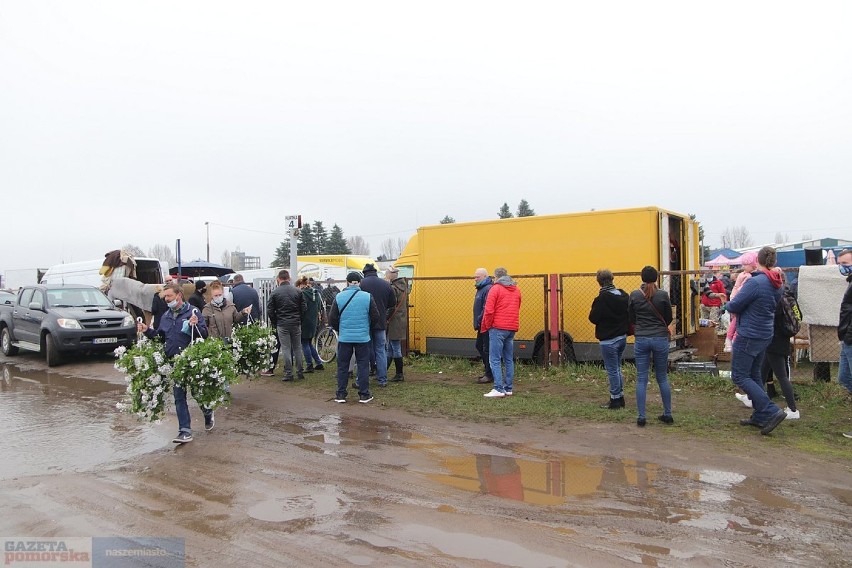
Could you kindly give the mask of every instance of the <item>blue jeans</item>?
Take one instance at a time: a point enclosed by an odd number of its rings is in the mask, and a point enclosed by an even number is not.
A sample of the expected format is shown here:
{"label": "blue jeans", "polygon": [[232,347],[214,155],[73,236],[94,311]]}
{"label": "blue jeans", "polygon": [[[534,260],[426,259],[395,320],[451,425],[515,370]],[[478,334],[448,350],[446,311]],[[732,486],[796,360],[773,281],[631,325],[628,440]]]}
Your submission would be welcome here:
{"label": "blue jeans", "polygon": [[672,412],[671,403],[671,391],[667,376],[667,371],[669,348],[669,337],[636,337],[634,346],[637,374],[636,397],[638,417],[645,418],[647,385],[649,380],[651,358],[653,358],[656,380],[659,387],[664,409],[664,415],[671,416]]}
{"label": "blue jeans", "polygon": [[841,342],[841,350],[839,366],[838,381],[843,386],[852,394],[852,345],[848,345],[844,342]]}
{"label": "blue jeans", "polygon": [[[500,392],[512,392],[513,388],[514,367],[513,350],[513,339],[515,335],[515,331],[504,330],[493,328],[488,330],[489,336],[489,362],[494,378],[494,389]],[[505,369],[505,381],[501,365],[501,359]]]}
{"label": "blue jeans", "polygon": [[302,338],[301,340],[301,345],[307,367],[313,367],[315,362],[317,366],[323,364],[313,343],[313,338]]}
{"label": "blue jeans", "polygon": [[370,393],[369,388],[369,372],[370,346],[369,342],[363,343],[349,343],[339,342],[337,349],[337,387],[336,398],[341,399],[345,399],[347,395],[349,365],[353,352],[357,361],[357,385],[360,398],[369,398]]}
{"label": "blue jeans", "polygon": [[621,363],[622,357],[626,347],[626,334],[612,339],[600,341],[601,351],[605,368],[607,372],[609,381],[610,397],[614,399],[623,397],[623,379]]}
{"label": "blue jeans", "polygon": [[385,349],[386,341],[386,330],[372,330],[371,333],[372,340],[370,344],[371,353],[374,357],[377,370],[376,374],[378,383],[384,385],[387,381],[387,354]]}
{"label": "blue jeans", "polygon": [[[191,434],[191,417],[188,407],[186,390],[182,387],[174,385],[173,390],[176,412],[179,424],[179,431]],[[211,415],[212,411],[201,407],[205,417]]]}
{"label": "blue jeans", "polygon": [[771,417],[779,412],[780,408],[771,401],[764,389],[761,377],[761,367],[766,349],[770,343],[772,339],[755,339],[737,335],[733,343],[731,369],[733,383],[746,393],[752,402],[754,411],[751,417],[752,422],[761,426],[766,424]]}
{"label": "blue jeans", "polygon": [[401,358],[402,356],[401,340],[388,340],[388,349],[390,352],[392,358]]}

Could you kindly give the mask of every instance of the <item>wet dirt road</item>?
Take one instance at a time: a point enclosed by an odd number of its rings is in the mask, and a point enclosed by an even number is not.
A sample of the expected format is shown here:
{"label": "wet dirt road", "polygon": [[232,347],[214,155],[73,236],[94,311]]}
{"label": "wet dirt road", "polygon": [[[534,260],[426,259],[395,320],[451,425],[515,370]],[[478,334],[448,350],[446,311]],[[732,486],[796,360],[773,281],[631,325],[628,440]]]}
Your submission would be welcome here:
{"label": "wet dirt road", "polygon": [[217,412],[214,431],[200,430],[201,414],[191,403],[196,441],[179,448],[169,442],[177,429],[173,413],[160,425],[141,424],[113,408],[124,387],[109,359],[75,362],[50,372],[35,355],[0,360],[0,535],[43,536],[156,536],[185,538],[188,566],[624,566],[843,566],[852,553],[852,465],[807,457],[794,458],[761,448],[743,448],[740,456],[645,431],[604,424],[565,424],[563,433],[526,425],[465,424],[412,416],[377,405],[340,405],[296,394],[292,386],[270,381],[235,386],[232,408]]}

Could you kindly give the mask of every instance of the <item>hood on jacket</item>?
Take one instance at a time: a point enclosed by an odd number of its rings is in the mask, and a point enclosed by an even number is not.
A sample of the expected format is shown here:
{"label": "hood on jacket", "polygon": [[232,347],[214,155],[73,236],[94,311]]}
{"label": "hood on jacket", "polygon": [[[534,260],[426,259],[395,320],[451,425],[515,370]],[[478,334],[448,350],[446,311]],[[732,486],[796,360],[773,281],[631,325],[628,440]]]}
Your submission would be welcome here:
{"label": "hood on jacket", "polygon": [[479,289],[487,285],[489,285],[493,284],[493,280],[491,276],[487,276],[487,277],[480,281],[475,283],[475,288]]}
{"label": "hood on jacket", "polygon": [[763,270],[764,274],[768,277],[769,281],[772,283],[773,287],[777,289],[782,287],[783,283],[783,278],[782,273],[778,270]]}
{"label": "hood on jacket", "polygon": [[495,283],[508,287],[512,286],[516,286],[516,282],[508,275],[504,275],[497,279]]}

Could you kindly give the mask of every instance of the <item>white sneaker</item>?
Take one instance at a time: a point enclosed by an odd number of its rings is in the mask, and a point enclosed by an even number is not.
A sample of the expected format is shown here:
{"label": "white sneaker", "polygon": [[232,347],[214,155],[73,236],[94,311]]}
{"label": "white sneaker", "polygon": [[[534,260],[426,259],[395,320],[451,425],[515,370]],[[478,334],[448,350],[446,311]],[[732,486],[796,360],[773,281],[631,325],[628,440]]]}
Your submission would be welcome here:
{"label": "white sneaker", "polygon": [[753,407],[753,404],[751,400],[748,396],[749,395],[739,393],[735,393],[735,397],[743,403],[746,407],[751,408]]}
{"label": "white sneaker", "polygon": [[788,408],[785,408],[784,410],[786,414],[786,420],[796,420],[800,419],[800,413],[797,409],[797,411],[792,411]]}
{"label": "white sneaker", "polygon": [[505,391],[505,396],[511,396],[513,395],[513,391],[509,390]]}
{"label": "white sneaker", "polygon": [[494,398],[501,398],[505,396],[506,395],[502,392],[495,390],[497,389],[493,389],[487,393],[486,392],[483,396],[485,397]]}

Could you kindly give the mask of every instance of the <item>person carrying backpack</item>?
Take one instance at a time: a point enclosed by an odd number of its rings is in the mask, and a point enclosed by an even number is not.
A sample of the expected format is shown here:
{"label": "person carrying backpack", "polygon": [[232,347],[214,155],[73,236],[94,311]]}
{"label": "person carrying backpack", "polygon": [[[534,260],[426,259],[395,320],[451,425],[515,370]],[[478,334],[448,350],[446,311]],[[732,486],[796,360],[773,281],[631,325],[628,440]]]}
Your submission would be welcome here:
{"label": "person carrying backpack", "polygon": [[761,374],[765,384],[771,372],[780,384],[787,406],[784,410],[786,414],[786,420],[796,420],[800,418],[800,413],[796,405],[795,395],[790,378],[790,338],[796,335],[800,328],[798,306],[790,291],[785,287],[783,295],[779,301],[775,312],[773,337],[766,351],[761,370]]}

